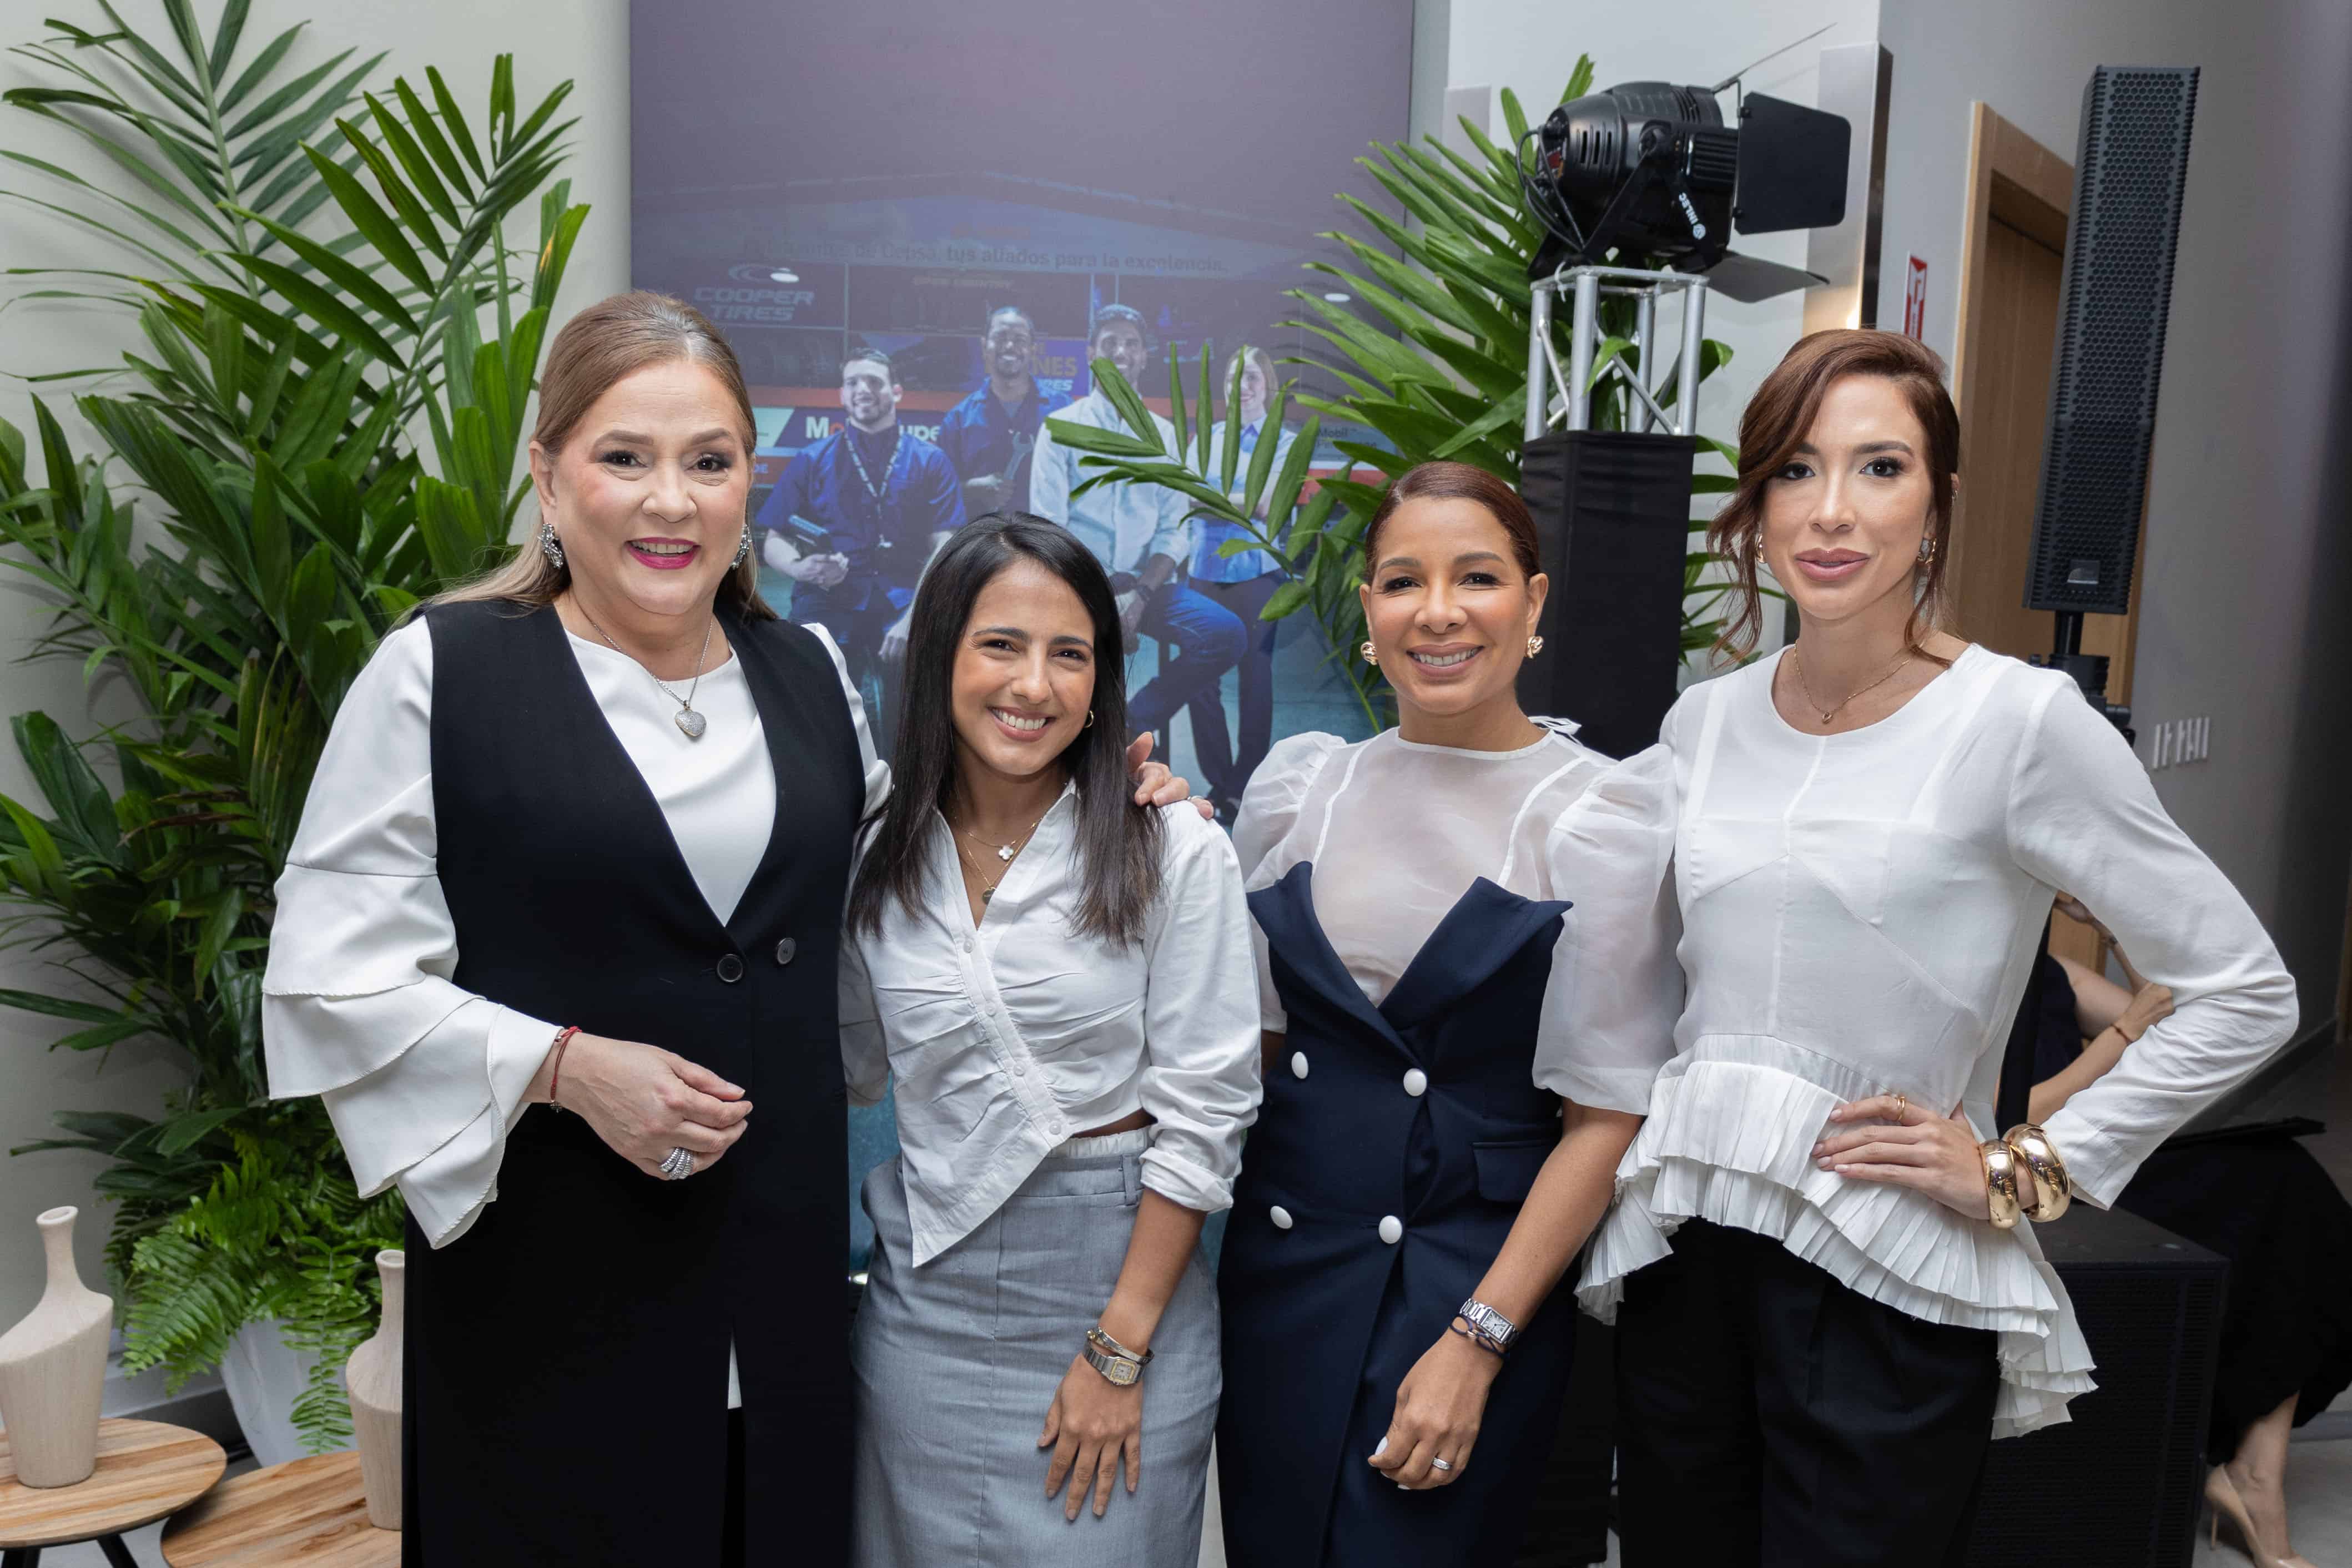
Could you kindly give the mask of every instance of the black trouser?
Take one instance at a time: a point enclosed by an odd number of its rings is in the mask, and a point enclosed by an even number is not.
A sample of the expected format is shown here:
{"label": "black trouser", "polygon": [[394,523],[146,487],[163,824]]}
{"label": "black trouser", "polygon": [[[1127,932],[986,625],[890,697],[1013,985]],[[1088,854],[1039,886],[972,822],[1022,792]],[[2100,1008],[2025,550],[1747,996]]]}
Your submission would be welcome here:
{"label": "black trouser", "polygon": [[1692,1219],[1674,1235],[1674,1256],[1630,1275],[1618,1329],[1620,1531],[1625,1568],[1764,1565],[1823,1568],[1913,1568],[1959,1562],[1990,1436],[1999,1375],[1993,1332],[1927,1322],[1861,1295],[1768,1237]]}
{"label": "black trouser", "polygon": [[1271,746],[1273,724],[1273,655],[1278,622],[1262,621],[1260,614],[1284,579],[1280,572],[1269,572],[1255,578],[1226,583],[1192,580],[1192,587],[1233,614],[1241,624],[1245,641],[1236,668],[1238,686],[1238,733],[1229,738],[1220,685],[1213,685],[1190,702],[1189,708],[1195,755],[1213,796],[1237,803],[1256,767],[1263,762]]}

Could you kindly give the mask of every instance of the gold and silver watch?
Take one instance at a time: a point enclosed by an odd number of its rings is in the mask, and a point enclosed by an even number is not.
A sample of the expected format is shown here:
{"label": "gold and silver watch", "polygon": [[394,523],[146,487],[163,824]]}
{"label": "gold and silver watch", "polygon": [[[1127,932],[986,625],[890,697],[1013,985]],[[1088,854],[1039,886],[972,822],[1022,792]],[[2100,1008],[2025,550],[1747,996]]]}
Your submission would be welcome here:
{"label": "gold and silver watch", "polygon": [[1139,1353],[1129,1350],[1097,1325],[1087,1330],[1083,1354],[1087,1362],[1110,1384],[1122,1387],[1133,1385],[1139,1380],[1143,1369],[1154,1354],[1148,1350]]}

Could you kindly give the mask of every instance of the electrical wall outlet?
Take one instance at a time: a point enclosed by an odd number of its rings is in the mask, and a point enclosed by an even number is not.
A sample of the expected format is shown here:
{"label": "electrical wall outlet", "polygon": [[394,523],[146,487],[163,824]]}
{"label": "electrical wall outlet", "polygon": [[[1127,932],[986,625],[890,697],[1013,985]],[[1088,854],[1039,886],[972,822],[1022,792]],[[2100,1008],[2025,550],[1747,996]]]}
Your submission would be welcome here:
{"label": "electrical wall outlet", "polygon": [[2151,771],[2205,760],[2210,757],[2210,722],[2207,716],[2170,721],[2155,726],[2148,733],[2149,752],[2146,762]]}

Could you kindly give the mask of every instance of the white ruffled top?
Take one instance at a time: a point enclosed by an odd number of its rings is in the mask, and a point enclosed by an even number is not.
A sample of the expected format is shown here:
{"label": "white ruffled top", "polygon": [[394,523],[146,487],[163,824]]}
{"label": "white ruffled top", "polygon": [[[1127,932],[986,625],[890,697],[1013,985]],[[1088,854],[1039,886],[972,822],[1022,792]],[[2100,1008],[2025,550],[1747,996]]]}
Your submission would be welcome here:
{"label": "white ruffled top", "polygon": [[1567,1027],[1671,1031],[1676,1053],[1656,1078],[1646,1122],[1619,1169],[1617,1201],[1596,1235],[1578,1291],[1586,1309],[1612,1319],[1626,1274],[1668,1255],[1667,1235],[1691,1217],[1775,1237],[1854,1290],[1920,1319],[1995,1331],[2002,1375],[1992,1436],[2014,1436],[2064,1419],[2067,1400],[2092,1388],[2093,1362],[2064,1291],[2025,1224],[2005,1233],[1911,1190],[1818,1170],[1810,1151],[1839,1103],[1898,1091],[1923,1106],[1959,1110],[1988,1138],[2005,1044],[2055,889],[2077,894],[2107,923],[2148,977],[2172,988],[2176,1009],[2045,1124],[2084,1200],[2105,1207],[2156,1145],[2287,1040],[2297,1020],[2294,985],[2259,922],[2226,878],[2168,819],[2130,748],[2063,676],[1972,646],[1893,716],[1853,732],[1810,737],[1784,722],[1769,697],[1777,655],[1688,691],[1668,716],[1660,745],[1619,766],[1595,809],[1627,815],[1612,831],[1629,909],[1670,865],[1644,938],[1621,931],[1612,964],[1586,968]]}
{"label": "white ruffled top", "polygon": [[[1573,741],[1574,724],[1538,718],[1547,733],[1528,746],[1507,751],[1478,751],[1408,741],[1392,729],[1354,745],[1324,732],[1295,734],[1277,744],[1250,779],[1233,836],[1248,890],[1271,886],[1302,862],[1312,862],[1311,895],[1317,919],[1333,950],[1370,1002],[1379,1006],[1446,915],[1482,876],[1525,898],[1570,900],[1547,988],[1538,1039],[1529,1042],[1536,1085],[1584,1106],[1639,1113],[1647,1105],[1653,1078],[1670,1052],[1667,1031],[1644,1012],[1619,1013],[1601,993],[1570,1022],[1570,998],[1589,989],[1586,977],[1636,956],[1647,940],[1665,852],[1643,809],[1644,795],[1620,795],[1608,758]],[[1263,931],[1254,925],[1263,1030],[1285,1032],[1287,1018],[1273,985]],[[1654,853],[1657,862],[1645,886],[1625,868]]]}

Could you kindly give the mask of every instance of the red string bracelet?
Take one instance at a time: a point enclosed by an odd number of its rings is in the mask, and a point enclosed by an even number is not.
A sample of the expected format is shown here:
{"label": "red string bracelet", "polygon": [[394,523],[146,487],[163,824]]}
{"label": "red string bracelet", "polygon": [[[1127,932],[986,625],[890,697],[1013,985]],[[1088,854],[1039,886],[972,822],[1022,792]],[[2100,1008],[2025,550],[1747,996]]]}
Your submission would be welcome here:
{"label": "red string bracelet", "polygon": [[563,1053],[571,1039],[581,1031],[576,1026],[561,1028],[551,1045],[552,1063],[551,1073],[549,1104],[559,1112],[563,1110],[557,1096]]}

